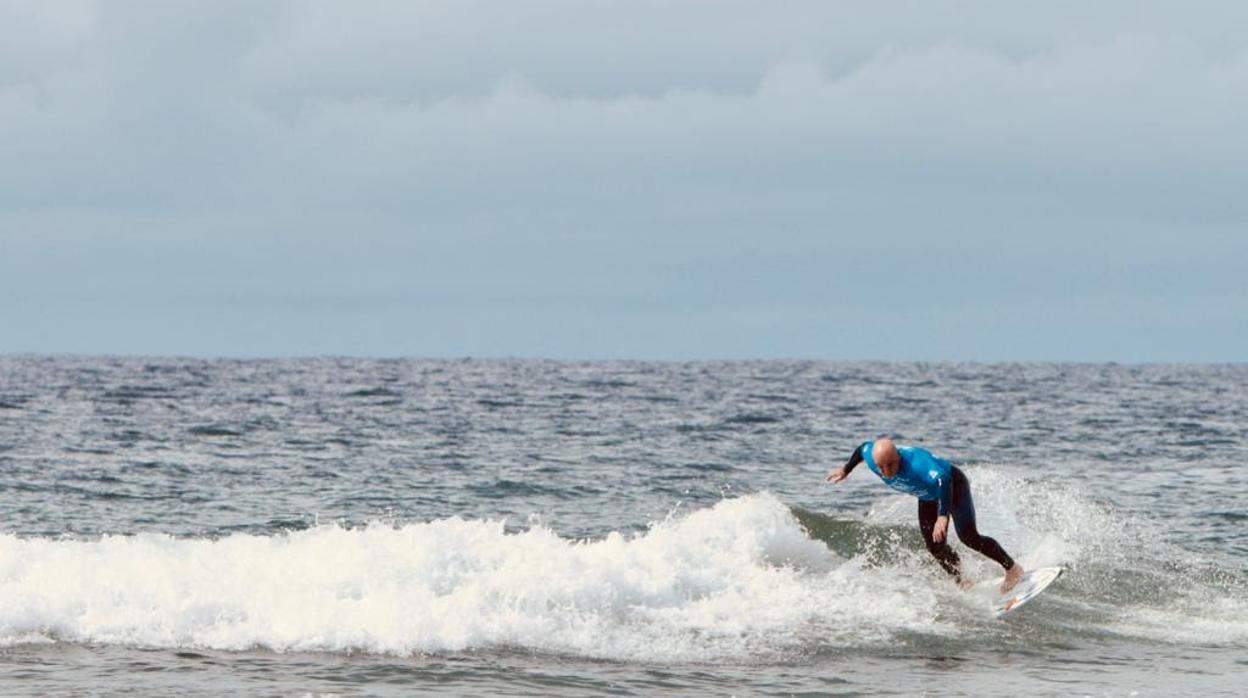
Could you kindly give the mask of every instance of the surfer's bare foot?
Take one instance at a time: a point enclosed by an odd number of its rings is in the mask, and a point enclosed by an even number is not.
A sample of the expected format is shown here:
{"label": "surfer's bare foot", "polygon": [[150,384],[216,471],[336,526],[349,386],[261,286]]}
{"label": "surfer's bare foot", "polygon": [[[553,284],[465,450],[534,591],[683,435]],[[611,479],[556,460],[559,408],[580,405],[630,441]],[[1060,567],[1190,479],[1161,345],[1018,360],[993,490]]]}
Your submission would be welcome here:
{"label": "surfer's bare foot", "polygon": [[957,580],[957,584],[961,590],[966,591],[970,589],[975,586],[975,582],[973,580],[966,578],[960,578]]}
{"label": "surfer's bare foot", "polygon": [[1015,563],[1010,569],[1006,571],[1005,578],[1000,587],[1001,593],[1006,593],[1016,585],[1021,579],[1023,575],[1023,569],[1020,564]]}

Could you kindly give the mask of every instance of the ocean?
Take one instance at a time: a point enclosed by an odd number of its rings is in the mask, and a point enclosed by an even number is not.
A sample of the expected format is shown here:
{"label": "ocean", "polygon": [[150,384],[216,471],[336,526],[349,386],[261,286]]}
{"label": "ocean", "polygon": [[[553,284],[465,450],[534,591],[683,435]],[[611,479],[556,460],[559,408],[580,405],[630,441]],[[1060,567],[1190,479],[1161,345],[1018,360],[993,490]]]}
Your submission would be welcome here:
{"label": "ocean", "polygon": [[[530,360],[196,359],[0,356],[0,696],[822,695],[1030,695],[1145,696],[1248,695],[1248,365],[849,363],[811,361],[569,362]],[[917,532],[914,500],[888,489],[864,467],[835,487],[823,479],[861,441],[883,434],[927,448],[961,467],[970,478],[980,528],[1027,566],[1064,565],[1066,574],[1032,603],[1003,620],[994,619],[983,596],[958,590],[930,559]],[[972,577],[1000,576],[992,563],[956,544]]]}

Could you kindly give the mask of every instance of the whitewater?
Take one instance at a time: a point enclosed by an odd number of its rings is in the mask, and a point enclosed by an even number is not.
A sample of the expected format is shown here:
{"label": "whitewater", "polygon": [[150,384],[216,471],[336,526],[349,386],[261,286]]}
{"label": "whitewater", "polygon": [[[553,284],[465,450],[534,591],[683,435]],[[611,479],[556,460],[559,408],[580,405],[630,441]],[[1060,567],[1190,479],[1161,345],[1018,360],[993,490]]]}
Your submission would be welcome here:
{"label": "whitewater", "polygon": [[[156,647],[240,650],[378,652],[398,655],[510,647],[595,658],[645,662],[785,660],[816,652],[979,633],[974,642],[1009,640],[1026,621],[1007,625],[989,621],[983,598],[947,586],[925,566],[919,549],[904,544],[905,524],[859,523],[859,535],[878,537],[869,553],[842,557],[811,535],[775,496],[762,494],[730,499],[631,536],[613,533],[600,540],[564,539],[543,525],[508,534],[502,521],[449,519],[410,524],[377,523],[354,529],[328,524],[303,531],[266,536],[239,533],[216,539],[180,539],[152,533],[87,540],[0,539],[0,643],[75,641]],[[1033,546],[1024,566],[1063,565],[1074,571],[1030,625],[1061,623],[1068,634],[1097,614],[1096,633],[1116,633],[1178,643],[1195,640],[1231,644],[1248,640],[1248,606],[1243,587],[1214,575],[1202,582],[1189,570],[1132,570],[1128,565],[1139,549],[1127,549],[1108,566],[1081,559],[1080,550],[1105,551],[1105,524],[1081,511],[1075,520],[1087,528],[1032,532]],[[1168,587],[1169,602],[1150,605],[1129,602],[1146,587]],[[1113,592],[1127,574],[1142,574],[1148,580]],[[966,563],[986,578],[992,571],[972,559]],[[824,527],[856,524],[824,519]]]}
{"label": "whitewater", "polygon": [[[13,695],[75,695],[99,689],[150,694],[393,695],[484,692],[559,695],[595,693],[981,693],[1004,688],[1042,694],[1163,695],[1180,689],[1235,696],[1248,666],[1248,574],[1243,536],[1244,393],[1213,407],[1199,394],[1248,380],[1239,367],[985,366],[771,362],[693,364],[311,360],[254,362],[25,357],[0,359],[0,516],[0,688]],[[1025,566],[1062,565],[1068,573],[1036,602],[1003,622],[992,617],[986,596],[959,591],[931,562],[915,529],[914,500],[891,492],[864,470],[835,488],[821,479],[874,423],[900,423],[926,445],[963,460],[976,500],[980,529],[1001,541]],[[959,548],[971,577],[1000,576],[990,561]],[[902,390],[928,406],[912,414],[888,397]]]}

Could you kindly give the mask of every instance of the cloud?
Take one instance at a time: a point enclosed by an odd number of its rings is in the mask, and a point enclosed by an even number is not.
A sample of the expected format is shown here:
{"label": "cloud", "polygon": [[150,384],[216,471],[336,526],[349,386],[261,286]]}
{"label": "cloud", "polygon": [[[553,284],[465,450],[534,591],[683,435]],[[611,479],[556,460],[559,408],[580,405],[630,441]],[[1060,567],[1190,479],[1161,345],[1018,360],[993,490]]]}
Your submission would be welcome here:
{"label": "cloud", "polygon": [[[683,189],[742,190],[854,184],[874,179],[922,181],[952,167],[970,176],[939,177],[939,183],[978,188],[990,171],[997,187],[1034,188],[1037,179],[1091,182],[1241,175],[1245,143],[1237,129],[1248,107],[1248,52],[1205,50],[1188,38],[1118,35],[1014,55],[952,38],[910,46],[881,43],[852,63],[815,53],[799,32],[792,47],[766,31],[736,57],[741,66],[721,66],[700,51],[693,16],[676,17],[689,31],[682,54],[670,29],[657,35],[671,73],[661,81],[651,49],[637,35],[647,14],[602,2],[603,19],[582,8],[539,3],[527,11],[431,3],[406,5],[398,14],[308,3],[249,13],[250,4],[199,9],[199,5],[117,5],[95,6],[94,32],[56,45],[78,60],[48,58],[46,75],[10,84],[2,93],[8,158],[29,164],[4,182],[12,205],[81,199],[82,205],[221,205],[236,200],[272,200],[273,194],[299,201],[451,200],[493,192],[531,196],[549,186],[653,194],[682,179]],[[766,22],[756,5],[729,5],[754,26],[791,28],[799,12]],[[566,62],[619,63],[615,70],[556,69],[556,54]],[[611,12],[631,17],[595,48],[592,29],[615,25]],[[59,18],[53,24],[81,28],[81,17]],[[560,11],[585,26],[559,27]],[[541,47],[544,38],[567,52]]]}
{"label": "cloud", "polygon": [[[929,329],[1003,316],[1007,307],[1061,308],[1088,300],[1134,304],[1134,315],[1220,319],[1209,300],[1245,291],[1233,267],[1246,248],[1248,164],[1248,42],[1227,30],[1240,6],[1127,5],[1010,7],[989,3],[786,4],[603,2],[507,3],[109,3],[4,4],[0,44],[0,161],[22,164],[0,170],[0,261],[9,289],[43,289],[52,296],[202,306],[225,296],[265,307],[420,307],[444,326],[455,313],[491,317],[520,308],[582,322],[594,314],[642,326],[648,317],[715,322],[770,326],[767,317],[825,323],[831,335],[879,314],[905,315]],[[51,290],[35,277],[48,267],[83,268],[102,260],[105,268]],[[896,283],[873,287],[863,273],[882,255],[898,270]],[[1155,292],[1176,269],[1186,274],[1182,290]],[[810,356],[821,343],[807,337],[791,351]],[[707,353],[692,337],[673,354]],[[957,356],[957,338],[948,337],[940,355]],[[462,351],[494,344],[474,334]],[[1112,356],[1114,334],[1105,333],[1101,353]],[[987,292],[999,305],[976,311]]]}

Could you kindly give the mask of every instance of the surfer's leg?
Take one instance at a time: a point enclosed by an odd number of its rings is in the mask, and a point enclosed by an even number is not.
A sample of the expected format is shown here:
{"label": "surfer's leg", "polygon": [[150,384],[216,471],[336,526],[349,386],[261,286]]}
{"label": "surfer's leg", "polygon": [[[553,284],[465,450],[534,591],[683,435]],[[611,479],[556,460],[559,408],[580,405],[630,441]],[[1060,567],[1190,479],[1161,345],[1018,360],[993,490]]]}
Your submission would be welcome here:
{"label": "surfer's leg", "polygon": [[994,560],[1008,571],[1014,566],[1014,561],[993,538],[980,534],[977,529],[974,506],[970,490],[969,481],[959,468],[953,468],[951,513],[958,538],[968,547]]}
{"label": "surfer's leg", "polygon": [[918,500],[918,514],[920,530],[928,550],[936,559],[945,571],[960,581],[960,560],[956,552],[949,546],[947,540],[937,544],[932,537],[938,510],[938,502]]}

